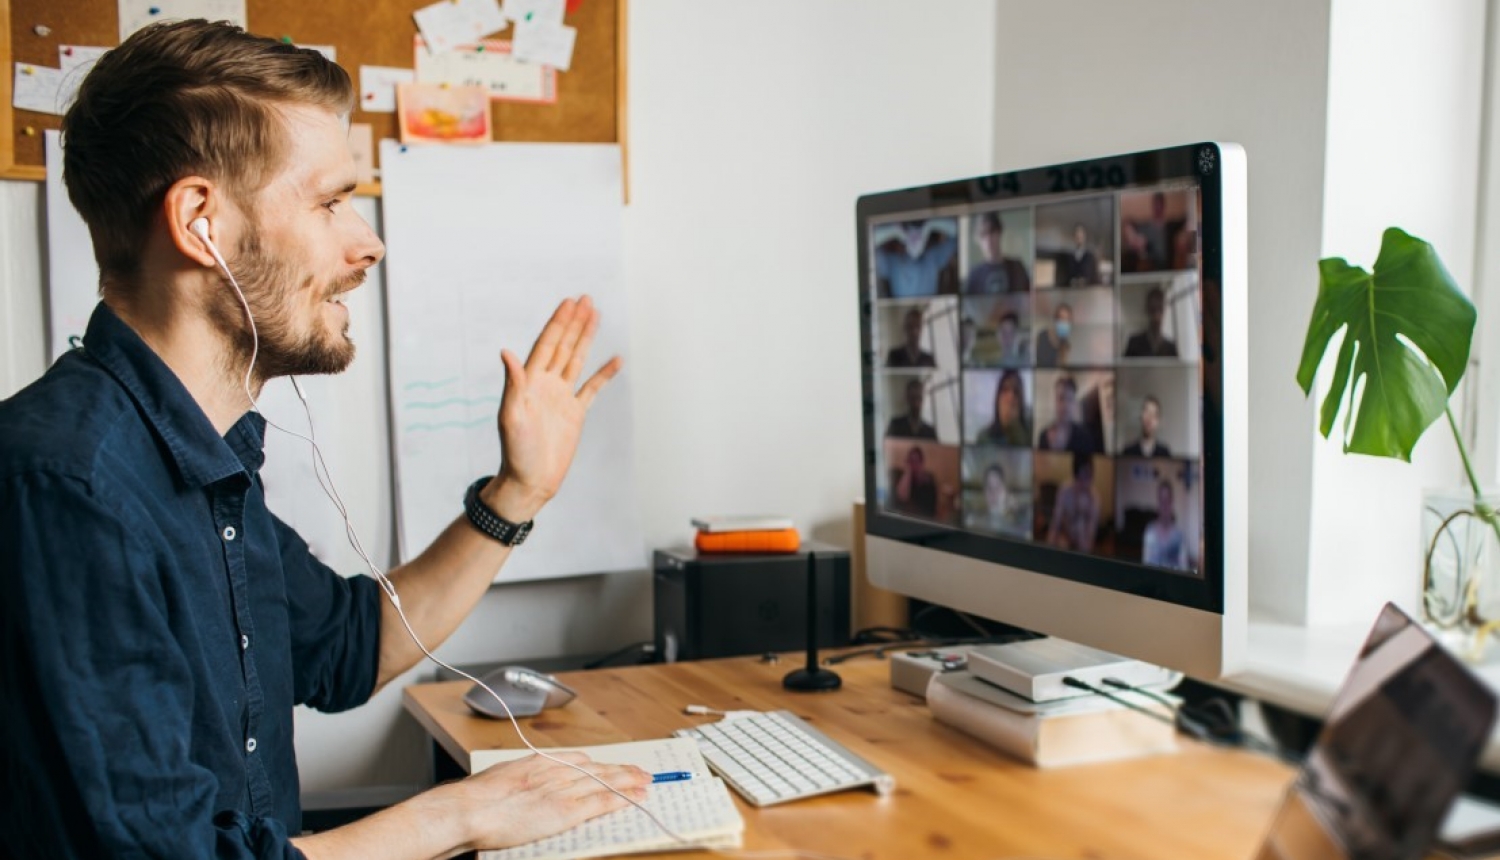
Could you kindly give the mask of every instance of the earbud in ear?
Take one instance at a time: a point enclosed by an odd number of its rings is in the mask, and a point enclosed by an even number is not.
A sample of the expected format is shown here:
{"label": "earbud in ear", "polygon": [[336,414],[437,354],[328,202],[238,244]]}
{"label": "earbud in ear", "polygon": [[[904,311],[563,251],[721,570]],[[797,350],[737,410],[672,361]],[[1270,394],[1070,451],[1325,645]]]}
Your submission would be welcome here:
{"label": "earbud in ear", "polygon": [[209,220],[205,217],[199,217],[190,222],[188,226],[189,231],[193,233],[206,242],[212,244],[209,235]]}

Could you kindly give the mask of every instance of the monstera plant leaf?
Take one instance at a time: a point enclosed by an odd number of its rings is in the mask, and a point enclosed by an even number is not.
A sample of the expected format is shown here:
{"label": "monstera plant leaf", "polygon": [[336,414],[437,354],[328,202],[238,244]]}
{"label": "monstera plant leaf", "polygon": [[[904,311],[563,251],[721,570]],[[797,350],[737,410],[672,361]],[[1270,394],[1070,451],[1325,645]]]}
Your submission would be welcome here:
{"label": "monstera plant leaf", "polygon": [[1321,259],[1319,291],[1296,379],[1309,396],[1317,370],[1335,334],[1345,332],[1333,370],[1332,384],[1321,408],[1320,431],[1328,438],[1340,409],[1347,401],[1342,436],[1345,451],[1407,460],[1420,435],[1445,411],[1446,403],[1466,369],[1477,311],[1445,269],[1431,245],[1394,227],[1385,231],[1373,274],[1337,258]]}

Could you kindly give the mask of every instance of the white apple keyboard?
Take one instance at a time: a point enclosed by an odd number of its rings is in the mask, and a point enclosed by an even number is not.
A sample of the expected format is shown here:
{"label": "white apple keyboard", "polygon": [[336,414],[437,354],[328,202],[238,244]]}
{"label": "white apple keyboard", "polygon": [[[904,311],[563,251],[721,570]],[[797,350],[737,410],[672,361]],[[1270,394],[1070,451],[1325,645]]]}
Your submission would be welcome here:
{"label": "white apple keyboard", "polygon": [[751,804],[762,807],[853,788],[870,787],[883,797],[895,789],[895,778],[854,754],[789,711],[756,712],[674,732],[674,736],[695,739],[708,765]]}

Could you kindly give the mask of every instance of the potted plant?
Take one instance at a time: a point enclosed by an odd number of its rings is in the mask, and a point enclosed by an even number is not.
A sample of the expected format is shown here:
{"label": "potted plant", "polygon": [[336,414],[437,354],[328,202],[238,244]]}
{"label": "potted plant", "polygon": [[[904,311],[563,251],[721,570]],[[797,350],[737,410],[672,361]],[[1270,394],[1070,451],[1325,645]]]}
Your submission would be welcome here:
{"label": "potted plant", "polygon": [[1481,656],[1488,635],[1500,622],[1500,535],[1499,498],[1485,495],[1448,402],[1466,370],[1477,315],[1472,302],[1461,292],[1430,244],[1393,227],[1386,230],[1372,272],[1335,257],[1319,261],[1320,285],[1297,373],[1298,383],[1310,397],[1316,372],[1338,333],[1344,332],[1332,369],[1331,385],[1321,405],[1320,432],[1327,439],[1342,411],[1340,438],[1346,452],[1408,460],[1418,439],[1438,418],[1447,418],[1469,485],[1460,492],[1429,491],[1424,497],[1423,615],[1427,624],[1474,660]]}

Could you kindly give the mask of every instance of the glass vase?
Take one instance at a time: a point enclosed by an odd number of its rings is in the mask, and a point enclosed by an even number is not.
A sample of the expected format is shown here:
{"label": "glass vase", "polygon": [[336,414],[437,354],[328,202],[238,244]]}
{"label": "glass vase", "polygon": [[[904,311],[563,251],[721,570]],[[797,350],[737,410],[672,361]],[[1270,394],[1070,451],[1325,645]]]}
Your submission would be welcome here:
{"label": "glass vase", "polygon": [[1428,490],[1423,497],[1422,524],[1423,571],[1422,610],[1424,625],[1454,653],[1473,663],[1482,660],[1493,635],[1500,627],[1500,604],[1500,491],[1488,490],[1478,498],[1468,489]]}

